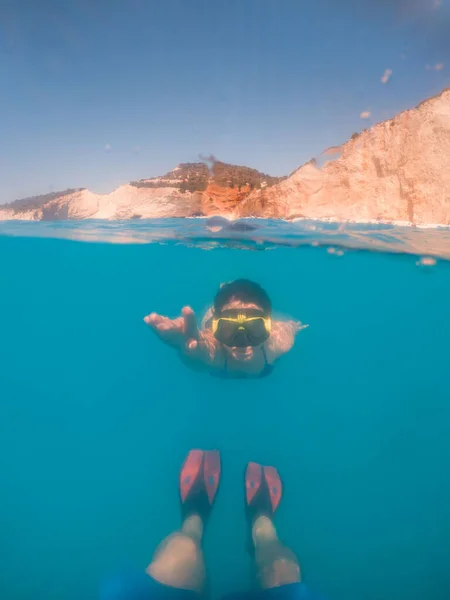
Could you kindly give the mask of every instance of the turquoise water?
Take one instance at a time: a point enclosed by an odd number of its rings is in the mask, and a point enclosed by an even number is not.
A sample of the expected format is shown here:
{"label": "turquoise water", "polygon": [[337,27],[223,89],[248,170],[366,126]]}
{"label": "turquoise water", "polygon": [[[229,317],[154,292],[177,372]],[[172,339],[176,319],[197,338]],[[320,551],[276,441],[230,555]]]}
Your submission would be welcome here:
{"label": "turquoise water", "polygon": [[[277,465],[285,481],[285,493],[277,521],[280,537],[299,554],[305,581],[332,600],[447,599],[449,595],[450,463],[448,360],[450,263],[440,259],[433,268],[417,268],[415,255],[346,250],[344,256],[329,255],[323,247],[282,247],[283,231],[267,251],[253,252],[226,247],[221,240],[212,251],[186,245],[85,243],[61,238],[61,228],[38,223],[28,237],[13,237],[18,231],[4,227],[0,242],[1,269],[0,406],[1,493],[0,598],[7,600],[96,599],[100,580],[119,569],[146,567],[157,543],[180,523],[176,481],[181,461],[190,447],[219,448],[223,454],[223,483],[204,543],[214,596],[247,586],[250,569],[245,546],[242,477],[247,460]],[[250,277],[265,286],[277,310],[310,324],[267,380],[225,381],[192,372],[179,363],[172,350],[160,344],[141,320],[146,313],[156,311],[175,316],[186,303],[200,313],[207,307],[220,283],[238,277]],[[319,233],[315,242],[327,242]]]}

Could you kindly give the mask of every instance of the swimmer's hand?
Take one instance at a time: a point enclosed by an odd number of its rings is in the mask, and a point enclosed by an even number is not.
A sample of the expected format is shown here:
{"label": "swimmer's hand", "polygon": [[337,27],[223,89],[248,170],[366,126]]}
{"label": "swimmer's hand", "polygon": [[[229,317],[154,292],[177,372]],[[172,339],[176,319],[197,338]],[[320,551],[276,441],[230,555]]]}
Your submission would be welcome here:
{"label": "swimmer's hand", "polygon": [[182,308],[182,316],[175,319],[171,319],[156,313],[152,313],[143,318],[145,322],[158,336],[165,343],[177,349],[184,354],[192,358],[196,358],[204,362],[211,362],[214,358],[216,346],[215,338],[208,332],[198,330],[197,322],[194,311],[189,307]]}

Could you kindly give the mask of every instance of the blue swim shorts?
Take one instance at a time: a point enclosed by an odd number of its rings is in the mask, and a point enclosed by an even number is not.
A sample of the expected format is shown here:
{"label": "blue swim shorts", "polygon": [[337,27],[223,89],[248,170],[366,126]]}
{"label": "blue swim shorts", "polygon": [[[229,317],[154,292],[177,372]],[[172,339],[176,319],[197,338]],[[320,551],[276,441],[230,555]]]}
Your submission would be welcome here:
{"label": "blue swim shorts", "polygon": [[[169,587],[158,582],[145,573],[121,575],[112,578],[103,584],[100,595],[100,600],[199,600],[199,595],[192,591]],[[269,589],[228,594],[221,600],[323,600],[322,596],[315,594],[303,583],[293,583]]]}

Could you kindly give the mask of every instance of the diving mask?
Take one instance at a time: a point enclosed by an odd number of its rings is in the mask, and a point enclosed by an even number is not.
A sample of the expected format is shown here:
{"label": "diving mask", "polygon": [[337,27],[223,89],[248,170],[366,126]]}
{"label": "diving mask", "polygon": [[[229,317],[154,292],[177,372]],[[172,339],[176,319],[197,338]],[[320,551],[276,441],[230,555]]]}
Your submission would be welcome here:
{"label": "diving mask", "polygon": [[218,315],[214,315],[212,322],[212,330],[214,335],[218,341],[227,346],[234,347],[258,346],[266,341],[270,335],[272,325],[270,316],[265,315],[261,310],[255,309],[230,309],[222,312]]}

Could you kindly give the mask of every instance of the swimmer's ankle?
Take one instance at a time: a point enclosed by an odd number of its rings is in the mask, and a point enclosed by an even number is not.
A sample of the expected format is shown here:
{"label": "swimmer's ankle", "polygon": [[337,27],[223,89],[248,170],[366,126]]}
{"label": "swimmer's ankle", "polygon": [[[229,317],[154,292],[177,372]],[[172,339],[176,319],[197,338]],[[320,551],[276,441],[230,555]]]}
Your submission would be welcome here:
{"label": "swimmer's ankle", "polygon": [[185,518],[183,522],[181,527],[181,531],[185,534],[199,542],[202,540],[204,528],[203,522],[200,515],[194,513]]}
{"label": "swimmer's ankle", "polygon": [[278,539],[277,532],[272,520],[268,516],[264,515],[261,515],[256,517],[252,525],[252,538],[255,545],[258,543],[266,541],[273,541]]}

